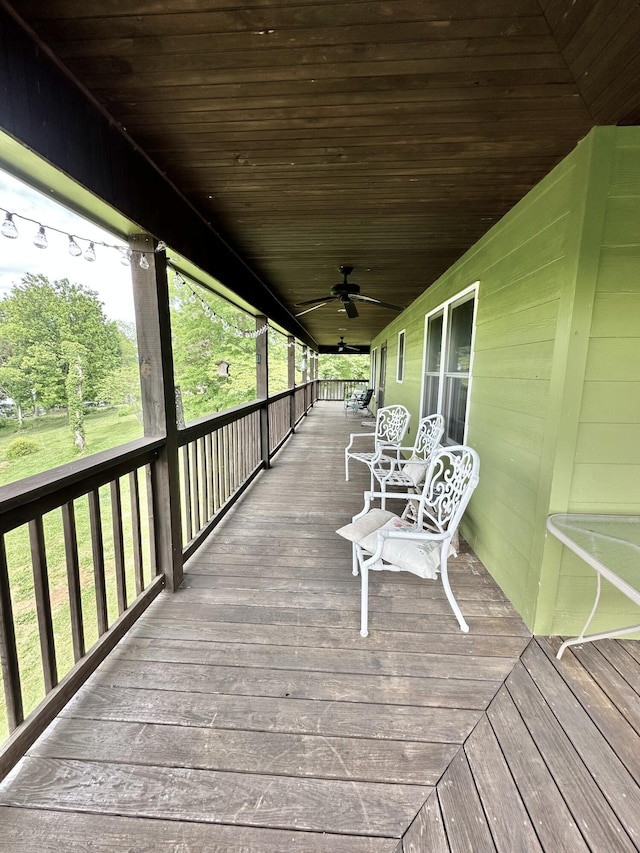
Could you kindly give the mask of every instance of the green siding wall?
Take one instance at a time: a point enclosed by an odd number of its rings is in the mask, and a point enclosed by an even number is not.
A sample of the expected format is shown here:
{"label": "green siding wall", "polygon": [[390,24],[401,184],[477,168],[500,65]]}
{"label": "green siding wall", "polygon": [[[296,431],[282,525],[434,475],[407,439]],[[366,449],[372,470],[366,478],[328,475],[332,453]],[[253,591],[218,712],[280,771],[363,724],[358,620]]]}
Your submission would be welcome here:
{"label": "green siding wall", "polygon": [[[532,629],[540,633],[571,631],[589,608],[589,570],[567,557],[564,549],[544,531],[549,511],[589,509],[638,511],[640,444],[638,440],[638,326],[640,254],[640,193],[631,189],[640,187],[639,129],[600,128],[592,132],[576,149],[373,342],[388,341],[389,367],[385,401],[405,403],[419,417],[425,314],[477,280],[479,285],[468,441],[481,455],[481,480],[462,525],[465,536]],[[406,328],[406,371],[403,385],[394,382],[397,331]],[[603,455],[600,445],[604,439],[617,446]],[[622,444],[635,438],[634,446],[625,453]]]}

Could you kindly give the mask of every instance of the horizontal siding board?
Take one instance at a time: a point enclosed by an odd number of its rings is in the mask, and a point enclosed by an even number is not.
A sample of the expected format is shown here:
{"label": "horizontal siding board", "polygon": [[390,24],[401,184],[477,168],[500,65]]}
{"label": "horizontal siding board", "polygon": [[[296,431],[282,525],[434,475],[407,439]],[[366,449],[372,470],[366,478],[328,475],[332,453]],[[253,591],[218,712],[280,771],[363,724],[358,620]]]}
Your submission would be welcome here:
{"label": "horizontal siding board", "polygon": [[640,267],[640,245],[636,244],[627,246],[603,247],[600,253],[600,259],[598,272],[597,293],[609,292],[616,293],[637,293],[638,287],[638,271]]}
{"label": "horizontal siding board", "polygon": [[478,404],[475,400],[472,411],[474,420],[481,422],[485,431],[496,436],[508,444],[517,446],[524,445],[535,455],[541,451],[544,434],[545,422],[543,418],[532,415],[525,415],[519,412]]}
{"label": "horizontal siding board", "polygon": [[617,145],[613,159],[609,190],[609,195],[613,197],[620,196],[640,196],[640,145],[635,144],[630,146]]}
{"label": "horizontal siding board", "polygon": [[[575,460],[576,464],[606,465],[607,464],[636,466],[636,470],[640,472],[640,422],[630,423],[602,422],[604,423],[581,423],[578,432]],[[603,418],[607,416],[607,412],[603,412]]]}
{"label": "horizontal siding board", "polygon": [[[493,287],[482,287],[480,298],[481,315],[478,319],[479,323],[494,317],[518,312],[558,298],[566,273],[566,261],[562,256],[551,260],[547,264],[538,266],[517,279],[509,275],[505,278],[493,276]],[[501,288],[497,286],[498,282],[502,284]]]}
{"label": "horizontal siding board", "polygon": [[544,380],[516,379],[481,377],[474,374],[472,389],[472,405],[476,404],[507,411],[516,412],[524,416],[542,417],[546,407],[549,389],[549,383]]}
{"label": "horizontal siding board", "polygon": [[570,498],[572,512],[598,512],[613,513],[627,513],[640,512],[640,465],[618,464],[592,464],[580,463],[575,465]]}
{"label": "horizontal siding board", "polygon": [[581,424],[596,423],[627,424],[635,425],[640,423],[640,378],[634,382],[600,382],[588,381],[584,383],[580,418]]}
{"label": "horizontal siding board", "polygon": [[516,346],[504,347],[494,350],[481,350],[475,353],[474,360],[474,376],[497,377],[538,380],[549,378],[553,360],[553,341],[549,340]]}
{"label": "horizontal siding board", "polygon": [[477,326],[475,348],[476,352],[486,349],[492,349],[521,345],[554,339],[557,315],[557,305],[555,301],[542,303],[529,309],[496,316]]}
{"label": "horizontal siding board", "polygon": [[640,284],[634,292],[623,292],[615,293],[607,292],[597,294],[595,298],[591,331],[591,337],[626,337],[635,338],[640,350],[640,332],[639,328],[640,308]]}
{"label": "horizontal siding board", "polygon": [[640,347],[637,339],[629,338],[596,338],[591,340],[587,360],[585,379],[591,381],[636,382],[640,373]]}
{"label": "horizontal siding board", "polygon": [[604,246],[637,246],[640,240],[638,229],[638,220],[640,216],[640,196],[630,197],[612,197],[607,201],[605,224],[602,242]]}

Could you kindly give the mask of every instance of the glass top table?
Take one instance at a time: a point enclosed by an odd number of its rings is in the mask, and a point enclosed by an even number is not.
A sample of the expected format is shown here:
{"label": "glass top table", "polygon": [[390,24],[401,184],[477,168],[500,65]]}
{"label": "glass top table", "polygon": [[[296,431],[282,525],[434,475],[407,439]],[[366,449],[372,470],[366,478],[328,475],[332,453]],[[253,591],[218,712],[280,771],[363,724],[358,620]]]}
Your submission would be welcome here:
{"label": "glass top table", "polygon": [[596,572],[597,582],[596,596],[591,612],[579,637],[564,641],[556,656],[560,658],[566,647],[585,642],[624,635],[640,630],[640,625],[592,635],[584,636],[596,611],[601,591],[601,578],[605,578],[633,602],[640,606],[640,516],[632,515],[576,514],[551,514],[547,520],[547,529],[567,547],[583,559]]}

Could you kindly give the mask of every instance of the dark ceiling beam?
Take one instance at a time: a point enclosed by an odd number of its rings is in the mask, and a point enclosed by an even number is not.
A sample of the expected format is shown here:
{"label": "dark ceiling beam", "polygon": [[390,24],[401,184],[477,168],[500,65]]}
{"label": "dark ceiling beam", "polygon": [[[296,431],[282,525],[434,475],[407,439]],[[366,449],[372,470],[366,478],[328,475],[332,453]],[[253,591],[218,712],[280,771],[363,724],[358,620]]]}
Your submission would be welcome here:
{"label": "dark ceiling beam", "polygon": [[316,350],[317,342],[285,307],[254,270],[250,268],[222,235],[212,228],[144,153],[35,38],[19,20],[10,5],[3,0],[0,4],[0,125],[4,131],[122,214],[136,226],[159,239],[295,337]]}

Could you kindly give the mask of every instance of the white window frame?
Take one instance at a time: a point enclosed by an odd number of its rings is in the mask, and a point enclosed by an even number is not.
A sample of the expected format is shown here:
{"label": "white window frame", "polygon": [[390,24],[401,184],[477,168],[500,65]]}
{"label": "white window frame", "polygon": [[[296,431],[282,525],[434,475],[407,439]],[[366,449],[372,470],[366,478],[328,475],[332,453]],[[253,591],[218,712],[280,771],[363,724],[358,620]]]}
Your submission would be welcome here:
{"label": "white window frame", "polygon": [[[429,320],[441,313],[443,318],[441,338],[441,351],[438,378],[437,413],[444,414],[443,409],[445,382],[445,376],[467,376],[467,374],[452,374],[446,370],[448,349],[450,343],[449,330],[449,321],[451,310],[470,299],[474,302],[473,309],[471,335],[471,346],[463,439],[463,444],[467,441],[469,417],[469,403],[471,395],[478,301],[478,291],[480,282],[476,281],[471,285],[444,302],[425,315],[421,389],[420,398],[421,418],[435,412],[425,412],[425,394],[427,377],[428,339]],[[445,437],[448,429],[448,423],[445,427]],[[450,439],[444,439],[449,443],[453,443]]]}
{"label": "white window frame", "polygon": [[376,347],[371,350],[370,359],[370,368],[371,372],[370,383],[370,388],[374,389],[374,395],[376,390],[377,378],[378,347]]}
{"label": "white window frame", "polygon": [[406,344],[406,328],[398,332],[397,343],[396,377],[396,382],[399,384],[403,384],[404,379]]}

